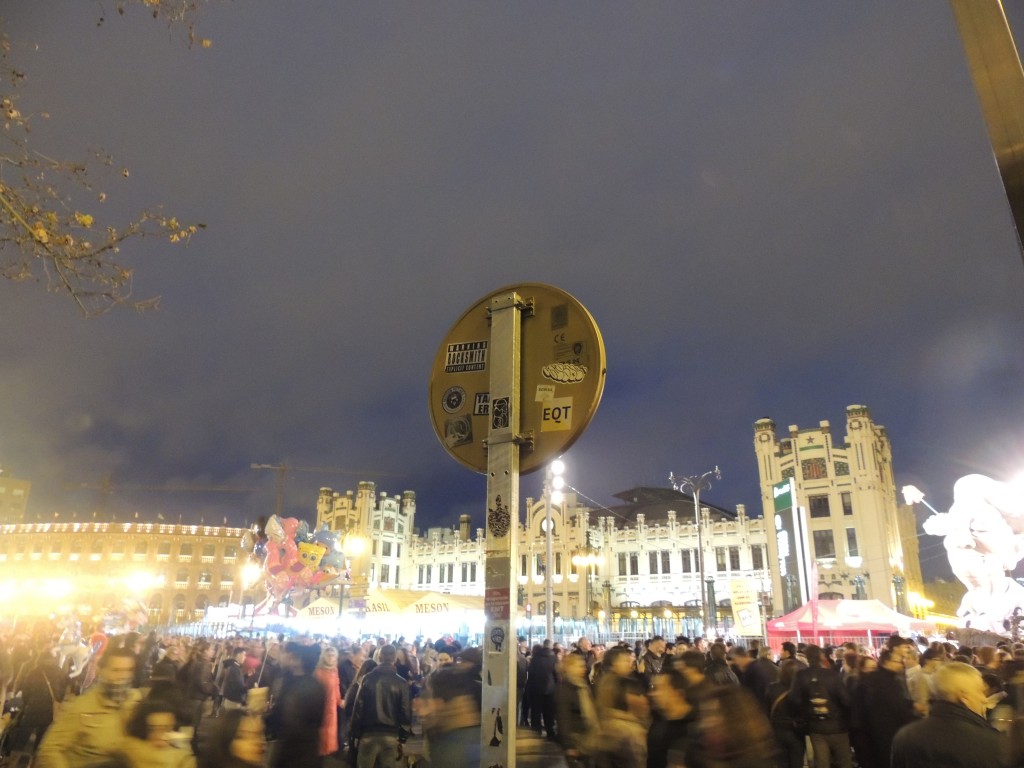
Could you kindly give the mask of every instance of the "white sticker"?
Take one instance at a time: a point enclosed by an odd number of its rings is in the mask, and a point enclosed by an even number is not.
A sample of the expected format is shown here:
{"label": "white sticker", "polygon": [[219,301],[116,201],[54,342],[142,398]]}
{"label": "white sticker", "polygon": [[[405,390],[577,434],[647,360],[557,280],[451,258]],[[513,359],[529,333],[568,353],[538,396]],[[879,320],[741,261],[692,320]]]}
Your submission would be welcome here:
{"label": "white sticker", "polygon": [[542,402],[554,399],[555,389],[554,385],[547,385],[542,384],[537,385],[535,402]]}
{"label": "white sticker", "polygon": [[572,426],[573,398],[554,398],[546,400],[542,411],[541,432],[559,431],[570,431]]}

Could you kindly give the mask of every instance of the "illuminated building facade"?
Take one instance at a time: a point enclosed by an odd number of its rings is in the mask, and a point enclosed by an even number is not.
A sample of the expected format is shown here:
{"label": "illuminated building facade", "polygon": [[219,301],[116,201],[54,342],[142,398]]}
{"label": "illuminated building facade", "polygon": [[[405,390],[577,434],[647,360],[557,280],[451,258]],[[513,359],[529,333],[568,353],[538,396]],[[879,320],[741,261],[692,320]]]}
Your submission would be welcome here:
{"label": "illuminated building facade", "polygon": [[[792,479],[796,492],[796,505],[808,548],[807,573],[812,580],[816,563],[818,596],[822,599],[877,599],[905,614],[910,614],[908,574],[920,574],[915,550],[909,554],[916,560],[912,565],[903,547],[898,519],[891,447],[885,427],[874,422],[867,407],[853,404],[846,409],[845,442],[834,443],[827,420],[808,430],[791,425],[785,438],[776,437],[776,423],[766,418],[754,422],[754,438],[765,517],[781,529],[786,514],[776,514],[775,498],[777,486]],[[794,609],[802,598],[792,584],[784,584],[781,568],[773,570],[773,590],[784,613]],[[777,530],[768,539],[770,562],[779,562],[779,547],[786,531]],[[796,575],[788,572],[784,578],[795,579]]]}
{"label": "illuminated building facade", "polygon": [[0,528],[0,616],[10,620],[18,617],[75,611],[85,617],[119,609],[126,597],[136,599],[149,609],[150,623],[158,625],[202,619],[207,606],[239,602],[242,593],[240,540],[244,530],[236,528],[138,523],[48,523],[5,525]]}
{"label": "illuminated building facade", "polygon": [[[546,563],[545,501],[527,498],[519,542],[519,593],[520,619],[544,631],[546,575],[551,574],[556,635],[568,637],[584,633],[632,636],[699,634],[700,599],[694,502],[690,496],[665,488],[637,488],[619,495],[623,505],[596,511],[580,504],[577,495],[568,492],[561,503],[552,503],[552,563]],[[485,530],[472,531],[466,514],[455,528],[429,528],[422,536],[414,531],[415,494],[408,490],[400,496],[377,495],[374,483],[362,482],[355,493],[322,488],[317,505],[317,522],[368,540],[360,556],[351,558],[350,608],[357,611],[360,598],[370,589],[406,589],[481,596],[484,592]],[[741,505],[735,513],[703,503],[705,573],[717,611],[716,629],[723,633],[731,626],[730,579],[752,579],[763,610],[771,606],[767,531],[762,519],[748,517]]]}

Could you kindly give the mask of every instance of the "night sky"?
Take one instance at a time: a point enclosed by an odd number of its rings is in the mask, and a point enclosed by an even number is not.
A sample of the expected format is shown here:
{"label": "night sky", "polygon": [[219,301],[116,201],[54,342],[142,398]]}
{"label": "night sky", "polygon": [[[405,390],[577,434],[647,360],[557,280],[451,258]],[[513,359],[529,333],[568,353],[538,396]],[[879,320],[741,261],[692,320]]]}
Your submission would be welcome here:
{"label": "night sky", "polygon": [[[132,173],[101,182],[109,198],[92,212],[118,220],[157,203],[182,220],[208,225],[186,250],[149,239],[130,251],[137,298],[160,295],[160,310],[84,319],[69,300],[35,283],[0,284],[0,466],[33,483],[29,518],[88,518],[102,501],[95,490],[68,490],[68,484],[179,485],[251,488],[243,494],[115,490],[105,508],[119,516],[241,524],[274,510],[275,472],[250,470],[253,462],[346,470],[288,474],[284,511],[312,521],[319,486],[345,491],[370,478],[388,493],[417,492],[419,525],[455,525],[461,512],[483,525],[485,481],[448,457],[433,433],[426,400],[431,363],[450,326],[476,301],[506,284],[546,281],[575,295],[596,318],[608,350],[607,388],[592,425],[565,457],[568,481],[597,507],[633,485],[667,486],[669,471],[688,476],[720,466],[724,477],[704,498],[720,506],[761,512],[751,425],[761,416],[807,428],[826,418],[841,442],[847,405],[867,404],[892,439],[897,485],[916,484],[938,509],[948,507],[955,478],[977,470],[1005,480],[1024,470],[1024,273],[1007,206],[950,8],[944,2],[394,3],[243,1],[205,5],[197,30],[213,47],[189,47],[186,35],[136,8],[119,17],[110,1],[51,0],[3,4],[12,61],[27,73],[19,108],[33,117],[33,147],[70,160],[101,147]],[[540,495],[537,474],[523,478],[521,498]],[[937,539],[925,538],[922,552],[942,552]]]}

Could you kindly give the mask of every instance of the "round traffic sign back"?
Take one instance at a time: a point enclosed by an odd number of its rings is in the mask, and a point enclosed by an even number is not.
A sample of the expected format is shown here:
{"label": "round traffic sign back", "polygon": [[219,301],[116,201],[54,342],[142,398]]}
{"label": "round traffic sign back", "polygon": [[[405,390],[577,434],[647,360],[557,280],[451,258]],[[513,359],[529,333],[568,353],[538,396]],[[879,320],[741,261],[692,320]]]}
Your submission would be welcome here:
{"label": "round traffic sign back", "polygon": [[533,450],[521,453],[520,474],[527,474],[568,449],[590,423],[602,396],[606,377],[605,347],[595,320],[579,301],[559,288],[539,283],[528,283],[493,291],[466,311],[447,334],[435,357],[429,388],[429,406],[434,429],[443,446],[459,463],[484,474],[487,470],[486,440],[492,405],[489,390],[490,368],[490,331],[488,311],[493,296],[516,292],[532,309],[522,316],[520,432],[533,436]]}

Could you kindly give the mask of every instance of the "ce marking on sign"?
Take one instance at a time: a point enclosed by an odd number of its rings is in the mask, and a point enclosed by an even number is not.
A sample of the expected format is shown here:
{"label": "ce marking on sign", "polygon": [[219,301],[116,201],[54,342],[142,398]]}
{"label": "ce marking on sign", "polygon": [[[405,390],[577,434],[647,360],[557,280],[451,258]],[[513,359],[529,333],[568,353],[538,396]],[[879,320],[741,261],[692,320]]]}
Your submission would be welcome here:
{"label": "ce marking on sign", "polygon": [[557,344],[563,344],[567,343],[567,336],[565,332],[560,332],[553,335],[553,342]]}

